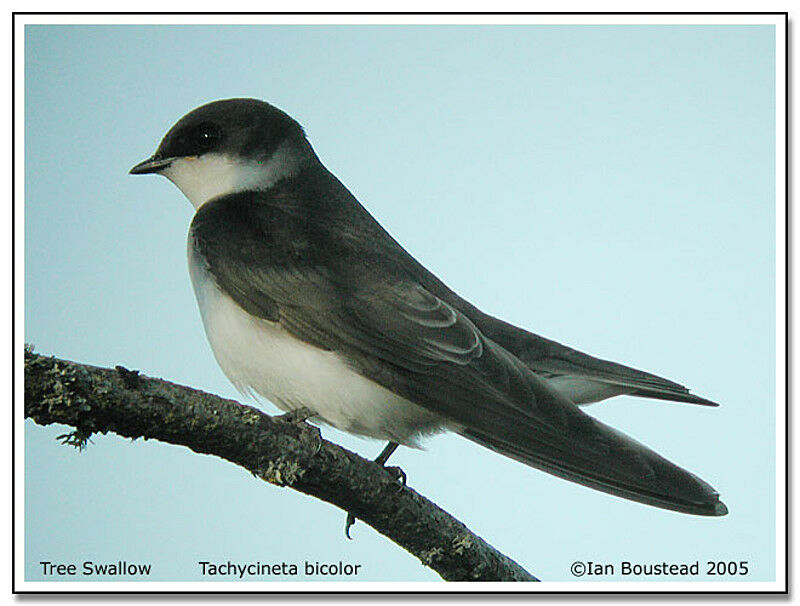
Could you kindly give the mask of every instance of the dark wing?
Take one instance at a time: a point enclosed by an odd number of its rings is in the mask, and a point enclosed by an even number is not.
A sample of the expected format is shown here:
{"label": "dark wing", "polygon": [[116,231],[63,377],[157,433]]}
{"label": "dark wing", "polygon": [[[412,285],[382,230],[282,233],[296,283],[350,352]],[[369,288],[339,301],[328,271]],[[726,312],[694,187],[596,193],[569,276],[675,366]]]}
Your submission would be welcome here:
{"label": "dark wing", "polygon": [[593,488],[663,508],[704,515],[722,515],[727,511],[712,487],[633,440],[586,415],[549,386],[517,358],[485,336],[467,316],[426,289],[411,277],[393,269],[389,260],[363,258],[367,250],[350,249],[339,233],[326,233],[323,227],[300,222],[290,237],[278,242],[268,229],[279,224],[288,229],[285,222],[272,222],[240,195],[211,201],[199,210],[191,227],[195,246],[220,286],[250,313],[277,320],[296,337],[314,345],[339,352],[356,371],[408,399],[450,420],[466,437],[527,464]]}
{"label": "dark wing", "polygon": [[479,309],[460,297],[403,250],[408,257],[409,264],[413,265],[413,272],[427,289],[469,317],[486,337],[491,339],[508,351],[537,373],[545,377],[559,377],[607,385],[611,393],[603,397],[622,394],[712,406],[719,406],[714,402],[690,393],[686,387],[668,379],[614,362],[600,359],[532,333],[484,313]]}
{"label": "dark wing", "polygon": [[717,407],[717,403],[690,393],[686,387],[671,380],[617,363],[597,358],[519,328],[478,311],[473,317],[485,334],[510,351],[534,371],[546,377],[561,377],[584,381],[594,382],[618,389],[620,393],[649,398],[683,402]]}
{"label": "dark wing", "polygon": [[[482,334],[467,317],[414,283],[398,283],[358,295],[347,301],[345,317],[341,324],[348,332],[346,353],[363,373],[396,392],[458,423],[462,435],[502,454],[567,479],[623,497],[669,509],[705,515],[721,515],[728,512],[713,488],[634,440],[588,416],[554,390],[515,357]],[[392,366],[387,377],[388,361]]]}

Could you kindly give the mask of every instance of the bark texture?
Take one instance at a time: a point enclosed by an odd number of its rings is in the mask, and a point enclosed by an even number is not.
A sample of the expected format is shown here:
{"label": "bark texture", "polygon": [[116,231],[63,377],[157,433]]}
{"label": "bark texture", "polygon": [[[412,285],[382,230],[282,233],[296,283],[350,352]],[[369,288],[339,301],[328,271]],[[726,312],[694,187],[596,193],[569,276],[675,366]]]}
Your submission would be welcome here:
{"label": "bark texture", "polygon": [[25,354],[25,416],[42,425],[57,423],[75,427],[62,441],[82,448],[90,434],[112,432],[124,437],[155,439],[189,448],[198,453],[215,455],[249,470],[257,477],[277,486],[289,487],[332,504],[350,513],[405,549],[448,581],[537,581],[535,577],[472,532],[466,526],[408,487],[399,487],[395,477],[380,466],[321,438],[318,429],[305,423],[286,422],[240,403],[122,368],[100,368],[37,354],[27,348]]}

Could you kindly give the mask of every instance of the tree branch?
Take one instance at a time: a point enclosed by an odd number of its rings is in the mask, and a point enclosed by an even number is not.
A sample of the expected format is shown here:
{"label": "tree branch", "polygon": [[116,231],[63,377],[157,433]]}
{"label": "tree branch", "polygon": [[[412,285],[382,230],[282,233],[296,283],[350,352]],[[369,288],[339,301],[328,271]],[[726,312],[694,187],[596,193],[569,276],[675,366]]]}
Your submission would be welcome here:
{"label": "tree branch", "polygon": [[112,432],[128,438],[143,437],[185,446],[198,453],[215,455],[249,470],[256,476],[278,486],[287,486],[330,503],[349,512],[417,557],[446,580],[509,581],[537,581],[535,577],[467,529],[463,524],[408,487],[400,489],[394,477],[378,465],[321,438],[318,429],[304,423],[280,422],[252,407],[159,379],[149,378],[123,368],[107,369],[42,356],[25,348],[25,416],[42,425],[61,423],[77,428],[63,441],[82,447],[91,434]]}

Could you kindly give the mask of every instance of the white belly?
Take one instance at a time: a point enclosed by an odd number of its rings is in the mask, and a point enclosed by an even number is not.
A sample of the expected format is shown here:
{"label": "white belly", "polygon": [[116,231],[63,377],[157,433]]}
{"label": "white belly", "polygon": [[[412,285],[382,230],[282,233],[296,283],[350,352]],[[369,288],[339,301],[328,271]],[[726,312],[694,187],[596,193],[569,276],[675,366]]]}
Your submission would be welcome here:
{"label": "white belly", "polygon": [[338,353],[323,350],[296,339],[279,324],[251,316],[219,289],[193,252],[190,242],[189,253],[189,269],[206,333],[215,356],[224,373],[242,394],[266,398],[285,411],[306,407],[314,411],[322,421],[349,432],[415,446],[417,436],[443,430],[444,422],[440,417],[376,384],[351,369]]}

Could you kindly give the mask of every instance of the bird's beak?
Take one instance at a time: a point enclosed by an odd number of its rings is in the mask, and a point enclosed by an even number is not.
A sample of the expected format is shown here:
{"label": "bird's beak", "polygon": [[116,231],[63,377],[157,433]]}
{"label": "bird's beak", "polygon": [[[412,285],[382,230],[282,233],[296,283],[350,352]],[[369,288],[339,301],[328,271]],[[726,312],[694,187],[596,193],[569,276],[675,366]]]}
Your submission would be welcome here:
{"label": "bird's beak", "polygon": [[136,165],[130,169],[129,174],[136,175],[142,174],[157,173],[169,166],[173,160],[173,158],[165,158],[155,155]]}

